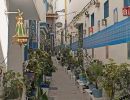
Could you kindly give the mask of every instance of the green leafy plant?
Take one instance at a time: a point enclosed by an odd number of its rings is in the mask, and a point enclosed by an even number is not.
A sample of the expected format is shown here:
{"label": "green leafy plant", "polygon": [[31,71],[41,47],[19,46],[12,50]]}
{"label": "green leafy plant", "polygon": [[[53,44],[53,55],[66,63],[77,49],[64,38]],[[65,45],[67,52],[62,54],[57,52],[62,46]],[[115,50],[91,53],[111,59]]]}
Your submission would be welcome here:
{"label": "green leafy plant", "polygon": [[84,60],[83,55],[83,50],[82,49],[78,49],[77,54],[79,65],[80,67],[81,65],[81,70],[84,71],[83,64],[83,58]]}
{"label": "green leafy plant", "polygon": [[130,87],[130,70],[128,68],[130,65],[126,63],[122,63],[121,65],[120,63],[120,68],[118,70],[119,74],[118,75],[118,80],[116,82],[116,93],[114,97],[117,98],[122,96],[126,96],[129,95],[130,89],[129,91]]}
{"label": "green leafy plant", "polygon": [[[57,67],[53,66],[53,61],[52,63],[51,55],[50,55],[46,52],[42,50],[38,49],[34,51],[33,50],[29,50],[29,57],[28,64],[26,68],[27,71],[30,72],[34,73],[34,79],[35,87],[37,92],[36,93],[38,94],[37,99],[40,99],[41,95],[42,95],[40,86],[43,81],[45,81],[44,84],[46,81],[46,76],[52,76],[52,73],[55,72],[56,68]],[[43,75],[45,76],[45,80],[43,80]],[[28,90],[30,90],[30,86],[31,87],[30,85]]]}
{"label": "green leafy plant", "polygon": [[4,72],[3,82],[4,90],[5,94],[4,99],[18,99],[19,97],[19,100],[22,96],[23,88],[24,83],[23,82],[23,78],[20,73],[17,73],[11,70],[9,72],[8,70],[5,74]]}
{"label": "green leafy plant", "polygon": [[127,93],[128,95],[128,87],[130,83],[130,78],[129,80],[130,76],[130,71],[128,69],[129,64],[124,63],[119,65],[116,64],[113,59],[110,59],[109,63],[105,65],[105,67],[103,71],[102,85],[105,90],[110,98],[110,100],[112,100],[120,96],[120,95],[124,95],[125,92],[125,94]]}
{"label": "green leafy plant", "polygon": [[113,59],[110,59],[109,63],[105,65],[103,76],[103,80],[102,83],[103,81],[103,86],[106,92],[110,98],[110,100],[113,100],[114,99],[115,91],[115,83],[118,79],[118,70],[119,66],[115,63]]}
{"label": "green leafy plant", "polygon": [[93,83],[95,84],[97,89],[98,89],[98,84],[103,74],[103,63],[100,61],[96,59],[94,60],[90,63],[90,66],[86,71],[88,77],[91,82],[95,82]]}
{"label": "green leafy plant", "polygon": [[69,65],[70,64],[70,60],[72,57],[72,55],[70,53],[70,49],[68,48],[66,48],[62,50],[62,54],[63,56],[61,60],[61,63],[64,65]]}

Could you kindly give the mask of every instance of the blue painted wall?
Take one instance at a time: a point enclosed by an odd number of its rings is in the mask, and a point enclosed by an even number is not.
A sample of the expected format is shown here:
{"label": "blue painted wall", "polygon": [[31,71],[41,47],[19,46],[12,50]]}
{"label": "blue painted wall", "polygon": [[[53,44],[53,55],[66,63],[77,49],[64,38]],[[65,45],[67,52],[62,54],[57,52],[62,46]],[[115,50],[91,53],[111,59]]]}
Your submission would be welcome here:
{"label": "blue painted wall", "polygon": [[[126,43],[130,41],[130,18],[128,18],[111,26],[105,29],[90,36],[83,39],[83,48],[85,49],[96,48],[110,45],[114,45],[124,43]],[[72,50],[75,50],[73,51],[77,50],[78,46],[78,42],[76,42],[72,44]]]}

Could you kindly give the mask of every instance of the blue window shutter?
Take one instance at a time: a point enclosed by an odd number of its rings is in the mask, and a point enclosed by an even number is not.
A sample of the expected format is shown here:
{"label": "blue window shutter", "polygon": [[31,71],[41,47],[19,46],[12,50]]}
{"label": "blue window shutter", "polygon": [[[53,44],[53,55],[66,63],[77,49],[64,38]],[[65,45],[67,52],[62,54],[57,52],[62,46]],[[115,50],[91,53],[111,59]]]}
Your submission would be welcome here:
{"label": "blue window shutter", "polygon": [[130,6],[130,0],[124,0],[124,7],[126,7]]}
{"label": "blue window shutter", "polygon": [[127,3],[128,0],[124,0],[124,6],[127,7],[128,5],[127,6],[128,1]]}

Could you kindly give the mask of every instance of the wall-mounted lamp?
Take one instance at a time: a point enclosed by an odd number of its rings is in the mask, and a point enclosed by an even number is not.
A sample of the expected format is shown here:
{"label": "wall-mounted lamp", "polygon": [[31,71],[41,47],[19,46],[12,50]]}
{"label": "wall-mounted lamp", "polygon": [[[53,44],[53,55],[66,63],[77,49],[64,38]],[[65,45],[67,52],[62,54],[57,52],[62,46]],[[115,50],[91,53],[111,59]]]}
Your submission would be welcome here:
{"label": "wall-mounted lamp", "polygon": [[20,46],[26,44],[28,39],[28,37],[25,31],[24,22],[23,15],[22,17],[23,13],[24,12],[21,12],[18,8],[18,11],[16,12],[4,12],[7,14],[17,14],[16,19],[16,33],[13,37],[15,43],[19,44]]}

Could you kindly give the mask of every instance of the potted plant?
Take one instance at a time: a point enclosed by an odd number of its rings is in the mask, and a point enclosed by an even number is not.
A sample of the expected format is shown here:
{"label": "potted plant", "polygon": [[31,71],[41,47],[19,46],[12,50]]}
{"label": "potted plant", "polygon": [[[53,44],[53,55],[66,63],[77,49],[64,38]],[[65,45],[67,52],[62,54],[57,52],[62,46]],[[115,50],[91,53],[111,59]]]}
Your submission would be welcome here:
{"label": "potted plant", "polygon": [[90,63],[90,67],[86,70],[87,75],[91,83],[92,83],[96,86],[93,88],[92,87],[93,95],[96,97],[102,97],[102,91],[103,90],[99,89],[99,82],[103,74],[103,63],[100,61],[96,59],[94,60]]}
{"label": "potted plant", "polygon": [[54,65],[53,67],[53,63],[51,57],[47,52],[46,52],[42,50],[38,49],[34,51],[30,50],[29,55],[28,65],[27,65],[26,69],[29,71],[34,73],[33,80],[35,85],[36,91],[35,97],[38,99],[40,99],[40,98],[42,94],[41,92],[44,88],[40,85],[43,83],[47,85],[49,84],[45,83],[49,80],[46,80],[46,76],[49,77],[51,77],[53,72],[55,72],[56,69]]}
{"label": "potted plant", "polygon": [[3,80],[4,92],[5,96],[4,94],[4,99],[13,100],[18,99],[16,100],[21,100],[23,91],[23,79],[20,73],[17,73],[11,70],[9,71],[8,71],[5,73],[4,74]]}
{"label": "potted plant", "polygon": [[114,99],[119,98],[117,99],[121,98],[128,99],[129,100],[130,98],[130,94],[129,96],[130,90],[129,91],[130,87],[130,72],[129,67],[130,65],[126,63],[122,63],[119,65],[118,72],[118,76],[117,74],[118,77],[116,81],[115,82],[115,92]]}
{"label": "potted plant", "polygon": [[128,89],[130,82],[130,78],[129,80],[130,76],[130,71],[128,69],[129,64],[124,63],[119,65],[116,64],[113,59],[110,59],[108,64],[106,64],[104,69],[103,72],[102,85],[108,95],[110,99],[111,100],[118,98],[119,99],[118,97],[121,95],[124,96],[122,95],[128,94]]}

